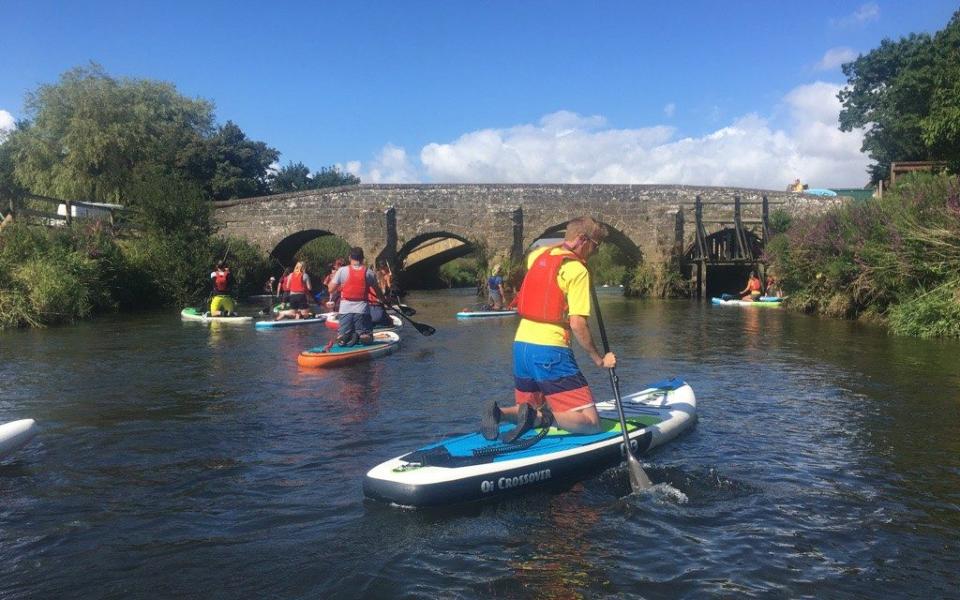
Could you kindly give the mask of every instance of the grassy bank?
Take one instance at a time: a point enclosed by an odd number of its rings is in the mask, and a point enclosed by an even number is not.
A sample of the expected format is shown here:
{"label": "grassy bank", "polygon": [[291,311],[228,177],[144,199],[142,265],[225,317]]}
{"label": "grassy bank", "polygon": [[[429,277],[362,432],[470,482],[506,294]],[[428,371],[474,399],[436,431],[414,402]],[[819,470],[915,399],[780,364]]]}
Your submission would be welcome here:
{"label": "grassy bank", "polygon": [[784,233],[773,238],[767,249],[771,269],[780,279],[792,306],[804,311],[838,317],[868,319],[884,323],[895,333],[923,337],[960,337],[960,181],[954,176],[919,174],[902,179],[880,199],[849,204],[821,216],[794,220]]}
{"label": "grassy bank", "polygon": [[255,293],[267,272],[267,265],[260,252],[245,242],[212,237],[187,247],[179,240],[147,235],[131,239],[117,240],[98,225],[76,228],[42,228],[15,224],[5,228],[0,236],[0,328],[32,326],[36,327],[77,321],[98,313],[164,307],[175,308],[205,302],[210,287],[209,276],[212,265],[226,254],[236,274],[237,294]]}

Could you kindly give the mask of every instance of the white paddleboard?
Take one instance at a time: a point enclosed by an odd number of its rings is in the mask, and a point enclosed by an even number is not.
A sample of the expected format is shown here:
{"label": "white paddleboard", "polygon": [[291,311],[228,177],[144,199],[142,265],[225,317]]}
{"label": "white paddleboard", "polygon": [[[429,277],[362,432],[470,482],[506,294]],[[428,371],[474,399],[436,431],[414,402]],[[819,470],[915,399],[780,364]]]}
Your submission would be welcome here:
{"label": "white paddleboard", "polygon": [[37,431],[34,419],[24,419],[13,421],[0,426],[0,459],[4,458],[12,453],[30,441],[36,435]]}

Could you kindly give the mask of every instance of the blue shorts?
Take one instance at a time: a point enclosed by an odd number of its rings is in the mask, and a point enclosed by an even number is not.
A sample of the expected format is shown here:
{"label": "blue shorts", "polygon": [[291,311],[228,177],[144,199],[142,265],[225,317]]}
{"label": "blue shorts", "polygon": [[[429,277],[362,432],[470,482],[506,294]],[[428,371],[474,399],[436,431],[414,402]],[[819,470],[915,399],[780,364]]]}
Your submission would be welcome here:
{"label": "blue shorts", "polygon": [[594,401],[586,380],[578,367],[572,349],[563,347],[540,345],[524,342],[514,341],[513,348],[515,387],[515,397],[517,404],[527,403],[537,408],[546,402],[555,414],[594,405]]}

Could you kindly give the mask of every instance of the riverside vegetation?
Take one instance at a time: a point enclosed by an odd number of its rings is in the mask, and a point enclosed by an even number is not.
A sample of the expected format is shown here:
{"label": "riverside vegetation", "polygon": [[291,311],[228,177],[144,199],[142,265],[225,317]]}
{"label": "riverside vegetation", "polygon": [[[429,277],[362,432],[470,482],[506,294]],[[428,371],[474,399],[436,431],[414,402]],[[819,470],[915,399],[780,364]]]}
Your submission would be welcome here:
{"label": "riverside vegetation", "polygon": [[236,123],[215,124],[211,102],[183,97],[172,84],[141,79],[112,77],[95,64],[68,70],[55,84],[44,84],[26,97],[27,120],[18,121],[13,131],[0,138],[0,200],[21,200],[32,195],[120,204],[132,209],[133,226],[118,238],[110,228],[97,223],[82,226],[78,220],[72,228],[40,228],[17,222],[5,224],[0,235],[0,327],[39,326],[73,321],[104,311],[186,306],[205,302],[210,289],[209,272],[218,259],[230,262],[239,295],[255,293],[277,265],[245,241],[218,237],[211,219],[211,201],[356,183],[360,180],[331,166],[312,174],[301,162],[272,170],[280,153],[263,142],[248,139]]}
{"label": "riverside vegetation", "polygon": [[960,337],[960,179],[947,175],[915,174],[898,180],[897,185],[880,199],[847,204],[820,216],[794,220],[787,225],[785,232],[772,238],[767,248],[769,264],[789,295],[788,304],[803,311],[845,318],[861,318],[887,324],[893,333],[923,337]]}

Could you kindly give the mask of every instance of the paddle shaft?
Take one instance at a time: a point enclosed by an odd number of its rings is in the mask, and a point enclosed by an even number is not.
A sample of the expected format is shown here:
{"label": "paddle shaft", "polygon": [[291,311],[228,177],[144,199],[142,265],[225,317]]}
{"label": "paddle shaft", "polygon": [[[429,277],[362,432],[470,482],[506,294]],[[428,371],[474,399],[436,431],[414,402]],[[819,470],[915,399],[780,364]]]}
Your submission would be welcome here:
{"label": "paddle shaft", "polygon": [[[614,368],[608,368],[609,375],[613,391],[624,443],[624,449],[626,457],[632,490],[638,492],[652,486],[652,482],[645,473],[631,449],[625,415],[623,409],[618,377]],[[607,334],[604,325],[596,291],[591,282],[590,290],[598,325],[600,332],[604,355],[610,352]]]}

